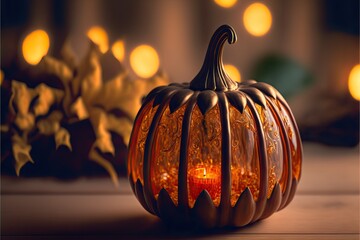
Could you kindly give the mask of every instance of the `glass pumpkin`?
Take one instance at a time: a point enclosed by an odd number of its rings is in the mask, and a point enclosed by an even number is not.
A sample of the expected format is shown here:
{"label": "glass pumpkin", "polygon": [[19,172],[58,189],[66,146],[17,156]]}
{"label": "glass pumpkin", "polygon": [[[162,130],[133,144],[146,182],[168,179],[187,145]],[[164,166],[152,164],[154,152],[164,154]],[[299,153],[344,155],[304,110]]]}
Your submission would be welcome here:
{"label": "glass pumpkin", "polygon": [[267,84],[250,80],[238,83],[230,79],[224,70],[221,58],[224,44],[226,40],[231,44],[236,41],[236,34],[231,26],[224,25],[216,30],[210,42],[203,65],[200,71],[190,83],[174,83],[156,88],[148,94],[136,118],[130,141],[127,169],[131,186],[138,200],[146,210],[171,223],[198,225],[204,227],[242,226],[267,217],[286,206],[293,198],[301,173],[302,149],[300,136],[295,120],[287,103],[277,90]]}

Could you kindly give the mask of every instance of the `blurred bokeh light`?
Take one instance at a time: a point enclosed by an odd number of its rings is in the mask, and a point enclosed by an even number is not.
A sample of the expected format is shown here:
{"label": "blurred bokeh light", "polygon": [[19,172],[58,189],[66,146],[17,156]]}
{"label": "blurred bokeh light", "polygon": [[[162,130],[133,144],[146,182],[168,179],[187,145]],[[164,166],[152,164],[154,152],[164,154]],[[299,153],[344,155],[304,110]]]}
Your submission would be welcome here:
{"label": "blurred bokeh light", "polygon": [[87,31],[87,35],[90,40],[91,40],[99,46],[101,52],[104,53],[108,51],[109,45],[108,35],[104,28],[99,26],[93,26]]}
{"label": "blurred bokeh light", "polygon": [[111,50],[116,59],[117,59],[121,62],[123,62],[125,57],[125,44],[123,40],[116,40],[112,46]]}
{"label": "blurred bokeh light", "polygon": [[215,3],[224,8],[229,8],[235,5],[237,1],[238,0],[214,0]]}
{"label": "blurred bokeh light", "polygon": [[233,65],[229,64],[225,64],[224,67],[226,72],[231,79],[237,82],[241,82],[241,76],[240,72],[237,67],[236,67]]}
{"label": "blurred bokeh light", "polygon": [[133,49],[130,55],[130,64],[132,68],[136,75],[142,78],[149,78],[153,76],[158,70],[160,64],[159,57],[156,51],[152,46],[146,45],[139,45],[141,46],[137,46],[134,50]]}
{"label": "blurred bokeh light", "polygon": [[30,33],[24,38],[22,46],[22,50],[23,56],[26,62],[32,65],[35,65],[39,63],[43,56],[45,56],[48,52],[50,45],[50,40],[48,35],[44,30],[38,29],[39,30],[35,30]]}
{"label": "blurred bokeh light", "polygon": [[254,36],[259,37],[264,35],[267,34],[271,27],[272,23],[272,16],[270,11],[267,6],[261,3],[254,3],[249,6],[246,9],[244,13],[243,18],[244,25],[247,31]]}
{"label": "blurred bokeh light", "polygon": [[357,64],[357,65],[353,67],[349,75],[349,79],[348,81],[350,94],[351,94],[353,98],[359,101],[360,101],[360,64]]}

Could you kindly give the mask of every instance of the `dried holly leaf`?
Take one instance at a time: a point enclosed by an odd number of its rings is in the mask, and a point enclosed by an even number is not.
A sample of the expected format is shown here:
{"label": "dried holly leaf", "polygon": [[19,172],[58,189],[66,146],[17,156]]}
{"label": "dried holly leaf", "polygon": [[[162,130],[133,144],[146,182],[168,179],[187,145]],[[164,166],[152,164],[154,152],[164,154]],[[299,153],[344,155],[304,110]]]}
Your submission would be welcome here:
{"label": "dried holly leaf", "polygon": [[125,118],[119,118],[111,114],[107,114],[107,129],[110,131],[112,131],[123,137],[123,140],[126,145],[128,145],[130,138],[131,133],[133,124],[129,119]]}
{"label": "dried holly leaf", "polygon": [[35,115],[35,116],[39,116],[46,115],[53,104],[57,102],[58,104],[62,99],[64,95],[65,94],[61,91],[50,87],[45,84],[42,83],[35,88],[35,92],[36,92],[38,97],[36,102],[33,107],[33,111]]}
{"label": "dried holly leaf", "polygon": [[61,145],[68,147],[68,149],[72,151],[72,146],[70,140],[70,133],[64,128],[60,128],[55,134],[55,140],[56,148],[57,150]]}
{"label": "dried holly leaf", "polygon": [[60,51],[60,52],[62,59],[69,68],[71,68],[71,70],[74,70],[77,64],[77,59],[72,48],[71,49],[70,41],[68,40],[66,40],[63,46]]}
{"label": "dried holly leaf", "polygon": [[12,112],[14,114],[26,115],[28,112],[31,101],[35,95],[35,93],[33,89],[28,88],[26,84],[25,83],[14,80],[13,80],[11,84],[12,90],[12,94],[9,103],[9,108]]}
{"label": "dried holly leaf", "polygon": [[101,90],[98,95],[94,100],[93,104],[95,105],[102,106],[105,110],[109,111],[112,109],[120,109],[130,116],[133,119],[135,119],[137,113],[141,106],[141,101],[143,97],[147,95],[150,90],[158,86],[168,84],[168,79],[164,76],[159,75],[152,78],[148,80],[142,79],[132,80],[127,77],[126,74],[120,74],[104,84],[104,86]]}
{"label": "dried holly leaf", "polygon": [[20,175],[20,171],[23,166],[27,163],[29,162],[34,163],[30,154],[31,148],[31,146],[26,143],[20,136],[16,135],[15,134],[12,138],[12,149],[15,162],[14,163],[15,167],[15,171],[18,177]]}
{"label": "dried holly leaf", "polygon": [[73,77],[73,70],[67,65],[62,61],[56,59],[50,56],[47,56],[43,57],[39,64],[37,66],[40,72],[50,74],[52,74],[58,77],[64,84],[64,85],[70,82],[70,81]]}
{"label": "dried holly leaf", "polygon": [[14,122],[17,127],[23,131],[30,131],[34,127],[35,119],[34,115],[28,111],[33,98],[36,94],[34,90],[27,87],[25,83],[13,80],[12,83],[12,94],[9,101],[9,109],[14,118]]}
{"label": "dried holly leaf", "polygon": [[70,110],[71,114],[75,115],[78,119],[79,120],[83,120],[89,118],[89,114],[87,109],[82,98],[83,97],[78,97],[74,103],[70,106]]}
{"label": "dried holly leaf", "polygon": [[89,159],[97,163],[105,169],[109,174],[116,188],[119,186],[118,174],[116,172],[112,164],[100,155],[96,149],[97,148],[94,144],[89,153]]}
{"label": "dried holly leaf", "polygon": [[91,42],[89,51],[85,58],[81,62],[77,70],[77,74],[71,83],[72,83],[73,94],[76,96],[82,95],[84,102],[89,106],[91,101],[99,91],[101,89],[102,85],[101,69],[99,61],[100,50],[99,50],[98,46]]}
{"label": "dried holly leaf", "polygon": [[63,117],[63,114],[59,111],[53,111],[47,118],[39,119],[36,124],[40,134],[48,135],[52,135],[59,131],[60,127],[60,122]]}
{"label": "dried holly leaf", "polygon": [[97,148],[103,153],[110,153],[114,156],[115,152],[111,137],[111,135],[107,128],[107,118],[106,114],[103,109],[97,108],[92,108],[92,110],[90,113],[90,120],[92,124],[96,137],[96,139],[94,145]]}

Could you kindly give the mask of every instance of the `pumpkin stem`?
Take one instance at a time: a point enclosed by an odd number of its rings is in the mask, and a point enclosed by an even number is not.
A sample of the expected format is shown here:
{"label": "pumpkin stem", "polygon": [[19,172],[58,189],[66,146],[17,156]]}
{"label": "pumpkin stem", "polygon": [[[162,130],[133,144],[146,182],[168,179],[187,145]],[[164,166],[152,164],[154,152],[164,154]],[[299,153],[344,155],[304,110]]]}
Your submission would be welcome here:
{"label": "pumpkin stem", "polygon": [[233,90],[238,87],[237,83],[230,78],[225,72],[222,60],[223,47],[226,40],[231,44],[235,43],[237,39],[236,33],[232,27],[228,25],[222,25],[216,30],[211,39],[209,44],[204,62],[202,68],[192,81],[191,80],[190,87],[191,89],[200,91],[203,90],[207,90],[222,91]]}

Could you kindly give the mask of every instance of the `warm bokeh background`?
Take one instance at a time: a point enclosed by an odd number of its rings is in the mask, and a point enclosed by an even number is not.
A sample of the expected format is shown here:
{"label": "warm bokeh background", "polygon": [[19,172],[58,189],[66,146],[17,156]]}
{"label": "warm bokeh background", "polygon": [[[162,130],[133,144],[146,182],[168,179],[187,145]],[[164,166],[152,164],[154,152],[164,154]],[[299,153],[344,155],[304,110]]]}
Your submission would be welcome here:
{"label": "warm bokeh background", "polygon": [[[160,72],[167,74],[169,82],[182,82],[192,80],[202,64],[208,42],[214,30],[222,24],[228,24],[234,27],[238,36],[238,43],[225,46],[224,63],[233,65],[238,71],[237,78],[265,81],[277,87],[288,100],[297,120],[304,141],[313,141],[335,146],[355,147],[359,143],[359,93],[360,89],[359,44],[359,0],[333,0],[300,1],[296,0],[283,1],[277,0],[260,1],[265,5],[253,5],[256,0],[210,1],[143,0],[125,1],[78,0],[55,0],[51,1],[33,0],[1,0],[1,69],[3,74],[1,104],[2,124],[7,123],[8,105],[10,94],[10,81],[14,79],[25,82],[32,86],[37,85],[28,76],[29,63],[24,60],[22,46],[25,36],[36,29],[43,29],[49,35],[49,46],[48,55],[59,58],[66,40],[78,61],[85,57],[88,47],[89,28],[100,26],[105,33],[97,31],[92,36],[93,41],[106,35],[108,40],[104,47],[104,51],[111,48],[116,41],[120,39],[118,55],[122,66],[110,65],[114,68],[124,68],[128,72],[130,80],[141,79],[146,81],[159,74],[157,64],[145,70],[145,75],[135,66],[144,56],[140,55],[140,60],[136,60],[136,56],[130,57],[137,46],[144,44],[152,46],[158,55]],[[126,146],[119,137],[112,136],[116,147],[120,144],[123,150],[114,164],[122,168],[126,152]],[[249,17],[260,14],[260,22],[254,25],[255,19],[249,22],[255,26],[247,26]],[[2,141],[2,161],[9,157],[6,153],[6,144]],[[350,74],[354,77],[355,87],[349,89]],[[67,127],[70,132],[77,128],[72,125]],[[151,58],[149,65],[157,61]],[[219,5],[229,3],[227,8]],[[42,171],[49,166],[44,165]]]}

